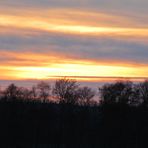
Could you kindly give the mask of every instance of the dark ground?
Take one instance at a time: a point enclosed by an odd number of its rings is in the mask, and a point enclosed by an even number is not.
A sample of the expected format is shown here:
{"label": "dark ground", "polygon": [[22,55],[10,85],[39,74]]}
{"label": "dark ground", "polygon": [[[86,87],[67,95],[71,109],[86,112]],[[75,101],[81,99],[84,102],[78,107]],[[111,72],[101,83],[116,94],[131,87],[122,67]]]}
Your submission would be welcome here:
{"label": "dark ground", "polygon": [[6,145],[1,147],[6,147],[11,148],[15,147],[22,148],[45,148],[49,147],[54,148],[62,148],[89,147],[94,148],[98,147],[103,148],[130,148],[147,147],[148,139],[148,108],[140,106],[138,107],[133,107],[126,105],[118,105],[120,104],[97,106],[92,107],[88,106],[78,106],[67,104],[42,103],[38,102],[6,101],[0,101],[0,143]]}

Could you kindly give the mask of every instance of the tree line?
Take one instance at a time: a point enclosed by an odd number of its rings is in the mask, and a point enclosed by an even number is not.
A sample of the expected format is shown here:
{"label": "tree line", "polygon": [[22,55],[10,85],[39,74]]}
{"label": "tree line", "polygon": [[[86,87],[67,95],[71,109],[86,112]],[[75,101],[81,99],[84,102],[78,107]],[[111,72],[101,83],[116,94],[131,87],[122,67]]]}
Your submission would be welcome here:
{"label": "tree line", "polygon": [[[144,82],[134,83],[130,81],[117,81],[113,83],[108,83],[98,88],[98,93],[91,88],[90,88],[86,86],[83,87],[79,85],[77,81],[73,79],[63,78],[62,79],[56,80],[53,86],[52,86],[48,83],[44,81],[39,82],[36,86],[32,86],[32,88],[30,89],[22,87],[18,87],[14,84],[10,84],[8,87],[3,90],[0,90],[0,98],[1,100],[10,101],[18,100],[29,101],[37,101],[45,103],[51,102],[78,105],[90,105],[117,104],[132,105],[136,106],[143,105],[147,106],[148,104],[148,80],[142,81]],[[94,96],[96,96],[95,98],[94,100]]]}
{"label": "tree line", "polygon": [[22,87],[19,87],[14,84],[10,84],[8,87],[3,90],[0,91],[0,98],[1,100],[10,101],[20,100],[21,101],[38,101],[44,103],[53,102],[57,103],[61,103],[77,105],[87,105],[96,104],[97,102],[93,100],[93,98],[95,95],[95,91],[88,87],[87,86],[81,87],[76,80],[65,78],[61,78],[63,79],[56,80],[55,84],[52,86],[48,83],[44,81],[39,82],[37,85],[33,86],[32,87],[31,89]]}
{"label": "tree line", "polygon": [[105,84],[103,87],[99,88],[101,101],[102,104],[119,104],[135,106],[140,106],[142,105],[147,106],[148,104],[148,80],[145,80],[145,81],[137,83],[134,83],[130,81],[118,81],[114,83],[109,84]]}

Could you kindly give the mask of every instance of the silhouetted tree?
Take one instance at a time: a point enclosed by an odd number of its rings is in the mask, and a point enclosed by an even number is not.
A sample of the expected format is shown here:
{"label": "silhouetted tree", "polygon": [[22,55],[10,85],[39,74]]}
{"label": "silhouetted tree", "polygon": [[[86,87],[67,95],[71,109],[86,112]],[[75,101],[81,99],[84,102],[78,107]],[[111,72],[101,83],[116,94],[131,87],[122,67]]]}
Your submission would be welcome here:
{"label": "silhouetted tree", "polygon": [[113,84],[105,84],[103,87],[99,88],[99,92],[102,104],[103,103],[111,104],[118,103],[125,104],[129,103],[130,98],[132,93],[133,93],[133,83],[129,81],[119,81]]}
{"label": "silhouetted tree", "polygon": [[18,87],[18,98],[23,100],[26,101],[31,101],[32,99],[32,95],[31,92],[32,94],[31,90],[28,89],[23,87]]}
{"label": "silhouetted tree", "polygon": [[37,88],[36,86],[32,86],[31,91],[30,89],[30,93],[32,100],[37,100],[38,95]]}
{"label": "silhouetted tree", "polygon": [[118,97],[118,102],[122,104],[128,104],[133,92],[133,83],[130,81],[121,81],[123,82],[118,82],[118,86],[117,84],[118,90],[118,95],[117,93]]}
{"label": "silhouetted tree", "polygon": [[0,98],[1,100],[3,96],[3,92],[0,86]]}
{"label": "silhouetted tree", "polygon": [[[137,86],[139,90],[139,97],[142,101],[142,104],[146,106],[148,105],[148,80],[145,80],[145,81],[138,84],[137,85]],[[138,96],[137,95],[137,97],[138,97]]]}
{"label": "silhouetted tree", "polygon": [[139,88],[139,84],[133,84],[132,93],[130,93],[130,95],[129,104],[133,106],[137,106],[141,104],[142,103],[142,99],[140,95],[140,91],[141,91]]}
{"label": "silhouetted tree", "polygon": [[87,87],[82,87],[77,90],[78,97],[79,101],[78,99],[80,105],[87,105],[91,104],[92,99],[95,95],[95,90],[94,92],[91,88]]}
{"label": "silhouetted tree", "polygon": [[77,93],[78,85],[76,81],[71,79],[63,78],[64,79],[57,80],[55,83],[55,85],[53,89],[53,93],[59,101],[60,103],[64,103],[75,104],[77,103],[77,98],[78,100]]}
{"label": "silhouetted tree", "polygon": [[41,81],[37,86],[37,88],[39,92],[39,97],[43,102],[47,102],[49,97],[51,88],[49,84],[45,82]]}
{"label": "silhouetted tree", "polygon": [[20,94],[20,92],[17,86],[13,84],[10,84],[5,90],[3,93],[4,93],[4,98],[8,100],[13,100],[18,99],[18,98]]}

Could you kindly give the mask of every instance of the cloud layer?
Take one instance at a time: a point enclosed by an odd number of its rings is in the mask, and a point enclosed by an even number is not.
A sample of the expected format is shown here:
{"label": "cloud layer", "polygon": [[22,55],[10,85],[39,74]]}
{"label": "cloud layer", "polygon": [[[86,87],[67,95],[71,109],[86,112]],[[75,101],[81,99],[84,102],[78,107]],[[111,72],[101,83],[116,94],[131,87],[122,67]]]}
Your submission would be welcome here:
{"label": "cloud layer", "polygon": [[135,0],[121,1],[113,0],[106,2],[102,0],[85,0],[87,1],[77,0],[62,0],[58,1],[36,0],[31,1],[15,0],[13,2],[9,0],[0,1],[0,47],[0,59],[1,79],[17,79],[34,78],[38,79],[43,78],[47,78],[50,76],[60,76],[64,75],[79,76],[113,76],[148,77],[148,61],[147,57],[148,53],[148,26],[147,11],[148,2],[145,0]]}

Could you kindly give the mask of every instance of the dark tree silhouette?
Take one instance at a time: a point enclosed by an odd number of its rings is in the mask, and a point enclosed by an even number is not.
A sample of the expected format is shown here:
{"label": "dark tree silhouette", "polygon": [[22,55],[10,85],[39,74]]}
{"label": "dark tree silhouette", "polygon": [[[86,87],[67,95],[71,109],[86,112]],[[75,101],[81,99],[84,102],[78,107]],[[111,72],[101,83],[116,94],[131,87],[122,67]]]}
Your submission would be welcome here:
{"label": "dark tree silhouette", "polygon": [[32,86],[31,91],[30,89],[30,93],[32,100],[37,100],[38,94],[37,87],[36,86]]}
{"label": "dark tree silhouette", "polygon": [[[44,102],[50,101],[49,100],[50,92],[51,88],[49,84],[45,82],[41,81],[37,86],[38,94],[39,94],[39,98]],[[35,90],[32,91],[35,93]],[[34,88],[33,87],[33,89],[34,89]]]}
{"label": "dark tree silhouette", "polygon": [[129,105],[134,106],[138,106],[143,102],[141,97],[140,92],[141,91],[139,87],[139,83],[137,84],[133,84],[132,93],[130,93],[129,104]]}
{"label": "dark tree silhouette", "polygon": [[30,101],[34,98],[32,98],[32,94],[31,90],[28,89],[23,87],[19,87],[18,89],[19,93],[19,97],[18,95],[19,99],[21,99],[25,101],[28,100],[26,101]]}
{"label": "dark tree silhouette", "polygon": [[76,81],[71,79],[65,78],[58,80],[55,82],[55,85],[53,89],[53,93],[59,101],[61,103],[76,104],[77,102],[77,93],[78,85]]}
{"label": "dark tree silhouette", "polygon": [[143,105],[147,106],[148,104],[148,80],[145,80],[145,81],[138,84],[137,83],[137,87],[139,91],[139,96],[136,97],[139,97],[142,102]]}
{"label": "dark tree silhouette", "polygon": [[90,88],[86,86],[84,87],[82,87],[77,90],[79,104],[82,105],[90,105],[92,100],[95,95],[95,91],[94,91]]}
{"label": "dark tree silhouette", "polygon": [[128,104],[132,93],[133,93],[133,83],[129,81],[119,81],[113,84],[105,84],[103,87],[99,88],[99,92],[101,100],[102,103],[109,104],[119,103],[124,104]]}
{"label": "dark tree silhouette", "polygon": [[20,92],[19,88],[15,85],[13,84],[11,84],[4,90],[3,95],[4,93],[4,98],[7,100],[14,100],[19,98],[20,96]]}
{"label": "dark tree silhouette", "polygon": [[1,88],[1,85],[0,87],[0,100],[3,96],[3,92]]}

